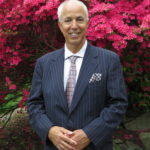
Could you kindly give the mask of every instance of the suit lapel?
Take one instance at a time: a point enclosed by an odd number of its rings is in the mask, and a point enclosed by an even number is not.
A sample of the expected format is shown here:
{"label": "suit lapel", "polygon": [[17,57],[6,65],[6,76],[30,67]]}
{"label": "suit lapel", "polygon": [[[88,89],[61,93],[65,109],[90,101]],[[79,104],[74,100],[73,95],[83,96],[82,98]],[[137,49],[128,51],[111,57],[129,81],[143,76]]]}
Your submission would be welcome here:
{"label": "suit lapel", "polygon": [[75,91],[72,102],[70,110],[70,115],[73,110],[74,110],[78,103],[82,95],[85,90],[87,85],[89,82],[89,80],[95,69],[98,63],[97,58],[98,53],[93,48],[92,50],[92,46],[88,44],[84,58],[82,64],[79,75],[75,90]]}
{"label": "suit lapel", "polygon": [[64,79],[64,49],[62,49],[62,52],[61,50],[60,55],[57,55],[54,59],[55,61],[53,65],[54,65],[55,77],[56,80],[53,82],[56,82],[57,86],[56,93],[58,97],[59,101],[59,104],[61,104],[63,109],[65,109],[63,110],[67,112],[69,111],[66,98],[64,91],[64,81],[63,83]]}

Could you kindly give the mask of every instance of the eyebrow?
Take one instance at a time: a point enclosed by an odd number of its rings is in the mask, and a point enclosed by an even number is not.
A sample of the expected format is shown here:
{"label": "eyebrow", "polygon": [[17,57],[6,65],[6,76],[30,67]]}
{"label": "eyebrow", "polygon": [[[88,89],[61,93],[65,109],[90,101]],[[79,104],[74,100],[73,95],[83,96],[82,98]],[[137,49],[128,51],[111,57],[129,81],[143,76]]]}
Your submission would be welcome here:
{"label": "eyebrow", "polygon": [[[82,18],[86,18],[82,16],[77,16],[75,19]],[[71,17],[67,16],[69,17],[64,17],[64,19],[72,19],[72,17]]]}

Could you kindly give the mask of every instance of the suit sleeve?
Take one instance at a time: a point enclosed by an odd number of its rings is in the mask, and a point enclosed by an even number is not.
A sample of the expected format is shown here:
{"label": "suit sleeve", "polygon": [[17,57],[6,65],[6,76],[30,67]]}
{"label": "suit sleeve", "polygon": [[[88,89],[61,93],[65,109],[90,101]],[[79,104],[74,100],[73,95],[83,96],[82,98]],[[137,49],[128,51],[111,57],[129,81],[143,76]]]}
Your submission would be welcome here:
{"label": "suit sleeve", "polygon": [[46,114],[42,91],[42,74],[43,74],[39,59],[36,64],[33,76],[32,83],[32,87],[31,89],[29,98],[27,102],[29,118],[30,124],[31,124],[33,128],[43,141],[49,140],[47,139],[48,131],[54,124],[49,120],[49,119]]}
{"label": "suit sleeve", "polygon": [[87,126],[83,128],[84,131],[88,136],[93,144],[98,148],[102,146],[112,135],[113,130],[119,125],[126,111],[127,105],[127,99],[125,89],[124,81],[122,72],[121,67],[120,61],[118,55],[114,55],[112,59],[111,58],[110,66],[108,71],[107,88],[107,95],[106,104],[102,111],[100,112],[100,116],[98,117],[87,125]]}

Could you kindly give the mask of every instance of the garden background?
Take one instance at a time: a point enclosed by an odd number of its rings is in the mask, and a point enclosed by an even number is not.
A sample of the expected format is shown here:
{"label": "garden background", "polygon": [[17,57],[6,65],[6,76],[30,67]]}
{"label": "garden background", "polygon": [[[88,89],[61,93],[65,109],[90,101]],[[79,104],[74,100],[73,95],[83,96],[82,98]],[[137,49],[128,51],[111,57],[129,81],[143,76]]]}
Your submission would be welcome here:
{"label": "garden background", "polygon": [[[28,122],[26,110],[27,110],[26,103],[29,93],[33,71],[36,59],[45,54],[63,46],[64,41],[63,37],[58,28],[57,21],[57,8],[62,0],[0,0],[0,150],[42,150],[42,143],[37,136],[32,130]],[[82,0],[88,7],[90,21],[87,36],[88,41],[94,45],[114,51],[119,55],[123,66],[123,70],[127,87],[129,104],[126,116],[123,123],[118,128],[115,132],[113,137],[114,139],[115,150],[125,150],[134,146],[135,150],[142,149],[149,150],[141,138],[141,134],[146,134],[146,140],[150,140],[150,119],[146,119],[144,115],[150,116],[150,77],[150,62],[149,58],[150,54],[150,0]],[[129,126],[130,122],[135,121],[135,118],[139,118],[146,122],[142,128],[131,129]],[[137,125],[137,121],[133,123]]]}

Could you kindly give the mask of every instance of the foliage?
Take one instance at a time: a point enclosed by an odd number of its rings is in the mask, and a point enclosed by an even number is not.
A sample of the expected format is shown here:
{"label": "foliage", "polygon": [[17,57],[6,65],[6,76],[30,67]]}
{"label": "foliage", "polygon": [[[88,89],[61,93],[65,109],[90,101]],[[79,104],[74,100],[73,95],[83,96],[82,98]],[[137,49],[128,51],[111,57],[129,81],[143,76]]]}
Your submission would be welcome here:
{"label": "foliage", "polygon": [[22,114],[21,115],[19,111],[17,118],[13,118],[13,122],[12,119],[8,124],[6,128],[0,128],[0,149],[3,150],[11,149],[12,150],[42,150],[43,148],[43,143],[32,129],[30,125],[29,126],[29,122],[24,115],[25,115],[24,113]]}
{"label": "foliage", "polygon": [[[57,22],[57,16],[56,14],[58,5],[63,1],[59,0],[12,0],[0,0],[0,80],[0,104],[5,108],[10,102],[8,101],[17,101],[16,106],[19,100],[19,108],[24,106],[29,92],[34,65],[37,58],[46,53],[61,47],[64,41],[63,37],[58,29]],[[89,15],[90,19],[87,37],[88,40],[95,45],[109,49],[116,52],[120,55],[127,84],[130,108],[149,110],[150,105],[149,96],[150,87],[149,84],[149,78],[150,64],[148,58],[150,55],[149,47],[150,49],[150,4],[149,0],[90,0],[84,0],[89,9]],[[13,97],[9,99],[11,95],[12,93]],[[11,105],[10,109],[13,109]]]}

